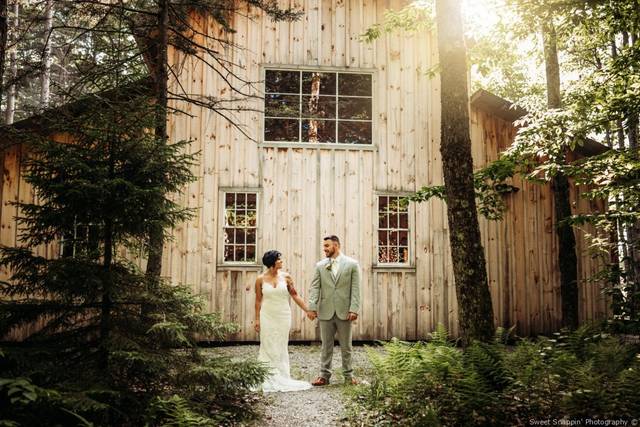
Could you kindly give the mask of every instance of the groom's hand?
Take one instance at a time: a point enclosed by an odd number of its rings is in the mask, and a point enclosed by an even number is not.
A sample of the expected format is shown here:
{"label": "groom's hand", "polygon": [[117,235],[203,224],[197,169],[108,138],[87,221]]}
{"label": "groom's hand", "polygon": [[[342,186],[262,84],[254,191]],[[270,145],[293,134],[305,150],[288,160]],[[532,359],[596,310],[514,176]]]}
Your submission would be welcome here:
{"label": "groom's hand", "polygon": [[356,320],[358,318],[358,314],[353,312],[350,312],[349,311],[347,320],[352,321]]}
{"label": "groom's hand", "polygon": [[317,312],[315,311],[308,311],[307,313],[307,317],[311,320],[315,320],[317,316]]}

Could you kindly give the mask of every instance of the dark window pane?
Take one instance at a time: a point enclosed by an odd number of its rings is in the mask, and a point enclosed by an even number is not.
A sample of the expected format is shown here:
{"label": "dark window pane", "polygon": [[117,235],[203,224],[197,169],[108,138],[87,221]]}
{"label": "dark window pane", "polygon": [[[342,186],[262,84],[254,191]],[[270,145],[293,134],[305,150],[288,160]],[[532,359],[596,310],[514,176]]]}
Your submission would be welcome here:
{"label": "dark window pane", "polygon": [[408,246],[408,231],[404,230],[405,231],[399,231],[398,234],[399,244],[402,246]]}
{"label": "dark window pane", "polygon": [[372,102],[371,98],[348,98],[340,97],[338,101],[339,118],[342,119],[367,120],[371,120],[372,114]]}
{"label": "dark window pane", "polygon": [[380,196],[379,199],[379,212],[386,212],[387,210],[388,201],[388,197],[384,196]]}
{"label": "dark window pane", "polygon": [[245,242],[245,238],[246,234],[245,229],[241,228],[237,228],[235,232],[235,243],[238,244],[244,244]]}
{"label": "dark window pane", "polygon": [[246,250],[246,260],[249,261],[255,261],[255,257],[256,249],[255,245],[247,245]]}
{"label": "dark window pane", "polygon": [[304,142],[335,142],[335,121],[325,120],[305,120],[302,124],[302,136]]}
{"label": "dark window pane", "polygon": [[299,120],[293,119],[265,119],[264,141],[282,141],[299,142]]}
{"label": "dark window pane", "polygon": [[289,95],[267,94],[265,97],[265,116],[272,117],[299,117],[300,97],[297,95]]}
{"label": "dark window pane", "polygon": [[289,71],[267,70],[265,74],[265,85],[267,93],[300,93],[300,73],[296,71]]}
{"label": "dark window pane", "polygon": [[303,96],[302,103],[302,117],[309,118],[326,118],[331,119],[335,118],[336,104],[336,98],[327,96],[312,97],[310,96]]}
{"label": "dark window pane", "polygon": [[338,123],[338,142],[342,143],[361,144],[371,144],[372,138],[371,122],[352,122],[342,121]]}
{"label": "dark window pane", "polygon": [[382,229],[387,229],[388,227],[388,214],[384,213],[380,213],[382,214],[379,214],[379,228]]}
{"label": "dark window pane", "polygon": [[226,193],[225,198],[225,206],[227,207],[231,207],[234,205],[235,201],[235,193]]}
{"label": "dark window pane", "polygon": [[389,228],[392,229],[396,229],[398,226],[398,215],[394,213],[393,213],[389,215]]}
{"label": "dark window pane", "polygon": [[246,260],[245,255],[245,251],[244,246],[235,246],[234,255],[234,261],[244,261]]}
{"label": "dark window pane", "polygon": [[389,234],[389,244],[392,245],[397,245],[398,243],[398,232],[396,231],[390,231]]}
{"label": "dark window pane", "polygon": [[224,243],[233,243],[234,237],[234,229],[232,228],[224,228]]}
{"label": "dark window pane", "polygon": [[336,93],[336,73],[303,72],[302,75],[302,93],[312,95],[332,95]]}
{"label": "dark window pane", "polygon": [[378,245],[381,246],[386,246],[388,243],[388,232],[383,230],[384,231],[378,231]]}
{"label": "dark window pane", "polygon": [[247,196],[247,209],[255,210],[256,209],[257,195],[254,193],[248,193]]}
{"label": "dark window pane", "polygon": [[400,221],[399,228],[406,229],[408,229],[408,215],[405,211],[405,213],[400,213],[399,218],[400,216]]}
{"label": "dark window pane", "polygon": [[224,250],[224,261],[233,261],[233,246],[229,245],[225,245]]}
{"label": "dark window pane", "polygon": [[247,229],[246,232],[246,243],[250,244],[254,244],[256,241],[256,229]]}
{"label": "dark window pane", "polygon": [[246,194],[244,193],[239,193],[237,194],[236,203],[236,209],[240,209],[244,210],[246,207]]}
{"label": "dark window pane", "polygon": [[338,86],[339,84],[338,93],[339,95],[358,96],[372,96],[372,76],[369,74],[340,73],[338,77]]}

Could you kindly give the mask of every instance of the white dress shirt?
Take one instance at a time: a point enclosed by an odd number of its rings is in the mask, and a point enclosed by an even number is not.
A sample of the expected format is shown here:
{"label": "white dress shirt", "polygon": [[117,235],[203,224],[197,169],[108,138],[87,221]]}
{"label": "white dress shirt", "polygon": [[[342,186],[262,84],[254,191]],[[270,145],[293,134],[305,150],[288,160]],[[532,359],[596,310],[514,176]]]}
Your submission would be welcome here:
{"label": "white dress shirt", "polygon": [[341,254],[339,254],[336,258],[332,259],[331,272],[334,279],[336,278],[339,270],[339,265],[341,261],[343,255]]}

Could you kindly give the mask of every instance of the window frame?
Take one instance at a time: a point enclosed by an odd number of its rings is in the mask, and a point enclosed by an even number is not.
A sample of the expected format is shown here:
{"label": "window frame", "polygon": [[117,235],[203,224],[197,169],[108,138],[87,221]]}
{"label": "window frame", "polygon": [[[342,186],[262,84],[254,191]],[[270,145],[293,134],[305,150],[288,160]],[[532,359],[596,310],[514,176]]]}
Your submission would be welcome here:
{"label": "window frame", "polygon": [[[220,235],[217,239],[218,254],[217,259],[217,265],[222,268],[235,266],[242,267],[253,267],[260,266],[259,253],[260,255],[260,234],[261,224],[262,198],[261,189],[253,187],[220,187],[218,190],[218,222],[217,231]],[[255,256],[255,261],[226,261],[224,257],[224,252],[225,244],[224,240],[226,197],[226,193],[252,193],[256,194],[256,223],[255,227],[256,231]]]}
{"label": "window frame", "polygon": [[377,269],[415,269],[415,250],[414,246],[415,242],[415,208],[414,203],[409,202],[407,210],[408,220],[408,240],[407,244],[408,252],[408,263],[402,263],[397,262],[391,263],[381,263],[378,256],[379,250],[379,245],[378,232],[380,231],[379,222],[379,207],[380,197],[404,197],[412,194],[408,192],[375,192],[375,210],[376,214],[373,226],[374,231],[373,236],[374,240],[373,249],[373,267]]}
{"label": "window frame", "polygon": [[[358,68],[323,66],[309,66],[285,64],[261,64],[260,69],[263,96],[262,99],[262,111],[259,126],[258,147],[298,148],[321,149],[340,149],[370,151],[377,151],[377,122],[376,118],[377,114],[377,70],[373,68]],[[264,138],[266,115],[266,71],[272,71],[318,72],[333,73],[366,74],[371,76],[371,144],[361,144],[334,142],[316,142],[318,143],[298,141],[269,141]],[[300,114],[298,128],[298,134],[301,139],[302,133],[301,128],[304,120]],[[335,118],[336,127],[335,131],[337,140],[339,117]],[[298,96],[303,97],[302,88],[301,87]],[[338,90],[336,87],[336,102],[339,97]],[[361,120],[363,123],[368,121]],[[342,121],[351,121],[347,119]]]}

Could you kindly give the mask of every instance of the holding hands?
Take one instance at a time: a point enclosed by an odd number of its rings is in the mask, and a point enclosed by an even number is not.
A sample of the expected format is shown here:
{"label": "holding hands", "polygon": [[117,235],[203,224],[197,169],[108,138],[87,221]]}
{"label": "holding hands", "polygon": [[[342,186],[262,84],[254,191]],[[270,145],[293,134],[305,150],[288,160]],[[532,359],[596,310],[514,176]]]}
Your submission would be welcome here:
{"label": "holding hands", "polygon": [[[317,317],[317,313],[318,312],[310,310],[306,312],[307,316],[310,320],[315,320]],[[347,320],[351,321],[355,321],[358,317],[358,314],[353,312],[349,312],[347,318]]]}

